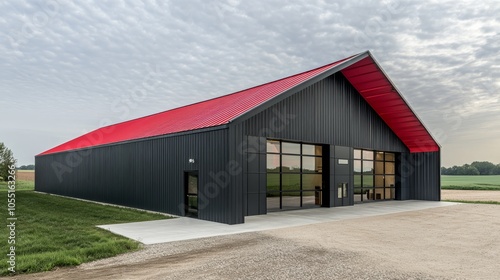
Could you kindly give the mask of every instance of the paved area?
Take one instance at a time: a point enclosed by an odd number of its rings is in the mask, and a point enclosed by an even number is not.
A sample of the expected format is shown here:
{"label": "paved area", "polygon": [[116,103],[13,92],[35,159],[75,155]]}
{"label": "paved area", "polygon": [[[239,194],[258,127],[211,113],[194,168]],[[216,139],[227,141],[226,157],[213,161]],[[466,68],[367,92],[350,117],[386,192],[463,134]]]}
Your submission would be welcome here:
{"label": "paved area", "polygon": [[[136,280],[181,279],[218,279],[340,279],[344,280],[373,279],[387,280],[430,279],[499,279],[500,271],[500,205],[472,204],[457,204],[447,207],[437,207],[384,215],[378,215],[269,230],[147,245],[141,250],[69,268],[59,268],[50,272],[8,277],[17,280],[98,279],[103,280],[126,279]],[[367,205],[371,207],[380,205]]]}
{"label": "paved area", "polygon": [[266,215],[250,216],[245,218],[245,224],[229,225],[184,217],[174,219],[153,221],[121,224],[105,225],[99,227],[120,235],[136,240],[144,244],[153,244],[233,234],[268,230],[284,228],[351,219],[398,213],[409,211],[414,211],[438,207],[448,206],[457,204],[450,202],[414,201],[389,201],[358,204],[353,206],[329,208],[318,208],[270,213]]}

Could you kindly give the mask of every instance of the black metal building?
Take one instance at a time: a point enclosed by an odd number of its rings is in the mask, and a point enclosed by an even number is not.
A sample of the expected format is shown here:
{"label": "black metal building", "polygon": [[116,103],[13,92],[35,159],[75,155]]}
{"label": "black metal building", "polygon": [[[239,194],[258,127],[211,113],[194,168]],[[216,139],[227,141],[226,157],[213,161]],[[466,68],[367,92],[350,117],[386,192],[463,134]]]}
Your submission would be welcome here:
{"label": "black metal building", "polygon": [[440,148],[386,74],[368,51],[309,71],[228,95],[138,119],[98,129],[40,154],[36,156],[35,190],[39,191],[133,207],[231,224],[243,223],[246,216],[290,209],[345,206],[366,202],[397,199],[440,200]]}

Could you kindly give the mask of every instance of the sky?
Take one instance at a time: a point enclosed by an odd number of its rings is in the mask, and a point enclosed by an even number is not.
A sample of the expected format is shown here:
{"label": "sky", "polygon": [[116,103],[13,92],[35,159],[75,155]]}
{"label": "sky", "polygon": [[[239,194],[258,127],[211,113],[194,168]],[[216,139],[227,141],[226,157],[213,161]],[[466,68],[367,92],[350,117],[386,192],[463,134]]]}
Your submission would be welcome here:
{"label": "sky", "polygon": [[314,68],[367,50],[371,51],[422,121],[442,146],[442,166],[450,166],[479,161],[500,162],[500,1],[354,1],[326,1],[318,0],[296,1],[116,1],[12,1],[0,1],[0,140],[12,150],[20,165],[33,164],[35,155],[99,127],[155,113],[240,90]]}

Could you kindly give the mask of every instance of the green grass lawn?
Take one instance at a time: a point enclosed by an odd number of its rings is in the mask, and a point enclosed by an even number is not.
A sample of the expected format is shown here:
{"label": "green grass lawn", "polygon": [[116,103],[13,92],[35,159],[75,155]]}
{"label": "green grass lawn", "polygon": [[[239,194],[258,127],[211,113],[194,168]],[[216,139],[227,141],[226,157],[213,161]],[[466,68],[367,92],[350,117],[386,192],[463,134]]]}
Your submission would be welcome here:
{"label": "green grass lawn", "polygon": [[[143,221],[169,218],[167,216],[129,209],[103,205],[50,195],[32,192],[33,182],[22,183],[18,180],[16,196],[16,273],[30,273],[50,270],[59,266],[71,266],[103,258],[138,249],[140,244],[127,238],[115,235],[107,231],[95,227],[96,225]],[[0,226],[0,246],[1,250],[0,265],[0,275],[9,275],[6,255],[9,251],[10,246],[7,242],[9,231],[6,226]],[[0,186],[0,217],[2,221],[7,222],[8,215],[6,202],[7,198],[6,184],[2,182]]]}
{"label": "green grass lawn", "polygon": [[480,175],[476,176],[442,175],[441,178],[441,183],[442,189],[468,190],[500,190],[500,175],[486,175],[482,176]]}
{"label": "green grass lawn", "polygon": [[[28,181],[16,180],[16,191],[19,191],[34,190],[34,182],[30,181]],[[7,189],[7,182],[1,181],[0,182],[0,191],[6,191]]]}

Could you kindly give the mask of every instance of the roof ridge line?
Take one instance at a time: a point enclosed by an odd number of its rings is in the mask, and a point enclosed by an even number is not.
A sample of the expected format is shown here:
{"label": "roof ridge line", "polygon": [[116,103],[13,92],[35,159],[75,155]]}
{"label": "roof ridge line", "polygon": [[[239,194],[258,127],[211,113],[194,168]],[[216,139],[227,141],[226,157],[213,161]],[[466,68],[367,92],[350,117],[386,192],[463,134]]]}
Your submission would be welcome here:
{"label": "roof ridge line", "polygon": [[340,60],[323,65],[306,71],[301,72],[288,76],[280,78],[276,80],[265,83],[240,90],[227,94],[222,95],[192,103],[166,110],[140,117],[122,121],[123,122],[114,123],[106,126],[98,127],[96,130],[113,126],[119,125],[133,121],[146,118],[153,116],[180,109],[190,106],[209,101],[214,100],[246,91],[274,83],[290,78],[297,76],[314,71],[327,66],[344,62],[352,58],[361,54],[363,54],[359,53]]}

